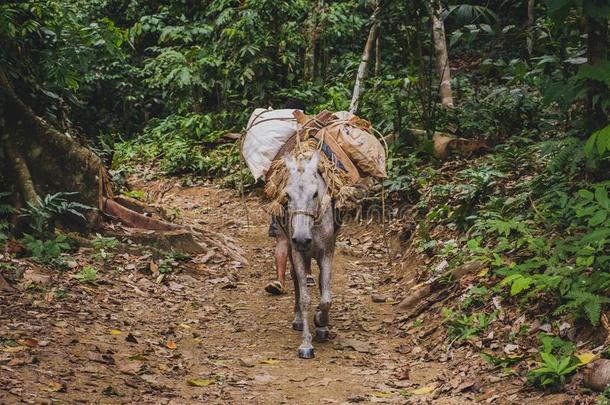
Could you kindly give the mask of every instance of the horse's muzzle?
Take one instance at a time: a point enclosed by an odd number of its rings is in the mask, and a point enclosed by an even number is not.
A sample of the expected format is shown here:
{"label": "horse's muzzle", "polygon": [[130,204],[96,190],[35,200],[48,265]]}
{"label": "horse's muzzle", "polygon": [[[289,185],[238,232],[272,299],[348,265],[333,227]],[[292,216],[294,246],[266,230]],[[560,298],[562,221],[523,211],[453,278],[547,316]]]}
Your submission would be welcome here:
{"label": "horse's muzzle", "polygon": [[312,239],[310,238],[292,238],[292,242],[294,247],[297,251],[302,251],[300,252],[306,251],[310,249],[312,244]]}

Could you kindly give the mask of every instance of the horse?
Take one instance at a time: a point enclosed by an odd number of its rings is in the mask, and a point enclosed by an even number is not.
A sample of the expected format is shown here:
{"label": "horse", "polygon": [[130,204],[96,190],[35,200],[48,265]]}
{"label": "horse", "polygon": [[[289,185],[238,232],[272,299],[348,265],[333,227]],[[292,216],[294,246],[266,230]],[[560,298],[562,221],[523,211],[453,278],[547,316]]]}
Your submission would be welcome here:
{"label": "horse", "polygon": [[316,327],[316,341],[323,342],[329,340],[329,312],[332,302],[331,284],[332,262],[334,254],[337,231],[331,199],[327,192],[327,185],[318,171],[320,152],[316,150],[310,158],[302,157],[296,160],[290,155],[284,156],[284,163],[287,169],[288,177],[285,192],[287,199],[287,207],[281,228],[281,237],[288,239],[290,246],[291,276],[294,284],[295,294],[293,329],[302,332],[302,342],[298,350],[298,358],[309,359],[314,358],[314,349],[308,321],[309,309],[311,301],[307,283],[307,276],[310,272],[311,260],[316,259],[320,270],[318,285],[320,290],[320,301],[314,316],[314,323]]}

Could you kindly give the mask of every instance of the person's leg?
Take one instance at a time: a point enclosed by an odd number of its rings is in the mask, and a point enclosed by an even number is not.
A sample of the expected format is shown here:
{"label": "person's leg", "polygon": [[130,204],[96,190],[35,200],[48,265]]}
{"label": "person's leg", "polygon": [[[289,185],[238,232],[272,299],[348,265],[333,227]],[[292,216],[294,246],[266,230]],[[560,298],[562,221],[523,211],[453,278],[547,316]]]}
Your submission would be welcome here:
{"label": "person's leg", "polygon": [[290,246],[288,238],[284,234],[280,232],[277,238],[275,253],[276,270],[277,274],[277,279],[281,284],[283,289],[285,286],[285,278],[287,266],[288,257]]}
{"label": "person's leg", "polygon": [[280,295],[285,293],[285,277],[290,246],[289,240],[279,228],[276,217],[273,217],[269,228],[269,236],[276,238],[275,256],[276,274],[276,279],[266,285],[265,290],[272,295]]}

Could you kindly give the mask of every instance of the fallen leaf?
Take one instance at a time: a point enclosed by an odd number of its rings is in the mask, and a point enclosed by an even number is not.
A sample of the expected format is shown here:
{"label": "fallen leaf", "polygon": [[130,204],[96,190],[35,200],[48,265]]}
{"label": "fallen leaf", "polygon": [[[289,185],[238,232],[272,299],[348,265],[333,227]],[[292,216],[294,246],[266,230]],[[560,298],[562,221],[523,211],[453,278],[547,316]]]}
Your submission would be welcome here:
{"label": "fallen leaf", "polygon": [[158,264],[154,261],[151,260],[150,263],[150,270],[153,275],[158,272]]}
{"label": "fallen leaf", "polygon": [[422,387],[409,391],[414,395],[425,395],[431,393],[435,390],[436,386],[434,385],[430,385]]}
{"label": "fallen leaf", "polygon": [[40,284],[47,284],[50,280],[50,276],[42,273],[40,268],[28,268],[24,273],[21,281],[23,285]]}
{"label": "fallen leaf", "polygon": [[32,348],[35,348],[39,346],[39,342],[35,339],[29,338],[26,338],[17,340],[17,341],[18,344]]}
{"label": "fallen leaf", "polygon": [[8,347],[2,348],[3,353],[4,352],[11,353],[15,353],[27,350],[27,347],[25,346],[10,346]]}
{"label": "fallen leaf", "polygon": [[393,393],[384,391],[382,392],[374,392],[372,395],[379,398],[388,398],[392,396],[392,394]]}
{"label": "fallen leaf", "polygon": [[137,344],[138,342],[134,335],[131,333],[129,333],[124,340],[128,342]]}
{"label": "fallen leaf", "polygon": [[483,277],[487,275],[489,271],[489,268],[487,267],[483,268],[477,275],[477,277]]}
{"label": "fallen leaf", "polygon": [[274,365],[279,363],[279,360],[268,358],[270,359],[261,360],[260,362],[261,364]]}
{"label": "fallen leaf", "polygon": [[404,367],[400,369],[396,375],[397,379],[400,380],[409,380],[410,378],[410,367],[406,366],[404,366]]}
{"label": "fallen leaf", "polygon": [[120,335],[122,332],[120,330],[116,329],[112,329],[110,332],[111,335]]}
{"label": "fallen leaf", "polygon": [[112,355],[95,352],[89,352],[88,351],[87,356],[89,360],[101,363],[108,364],[115,364],[115,361]]}
{"label": "fallen leaf", "polygon": [[185,323],[180,323],[179,326],[185,329],[191,329],[191,326]]}
{"label": "fallen leaf", "polygon": [[171,350],[175,350],[177,348],[177,344],[172,340],[171,339],[166,342],[166,347]]}
{"label": "fallen leaf", "polygon": [[580,360],[580,364],[585,365],[591,362],[597,358],[597,355],[596,355],[591,352],[583,352],[585,353],[577,354],[576,357]]}
{"label": "fallen leaf", "polygon": [[65,392],[67,391],[67,387],[65,383],[51,382],[48,383],[49,388],[47,388],[47,391],[52,392]]}
{"label": "fallen leaf", "polygon": [[370,351],[370,347],[369,343],[361,341],[354,339],[344,339],[340,341],[339,340],[338,344],[341,348],[342,349],[351,349],[361,353],[369,353]]}
{"label": "fallen leaf", "polygon": [[114,387],[110,386],[108,386],[101,392],[105,395],[110,396],[120,396],[120,394]]}
{"label": "fallen leaf", "polygon": [[125,374],[134,375],[138,373],[141,369],[144,364],[140,361],[127,361],[129,362],[120,363],[118,366],[118,370],[121,372]]}
{"label": "fallen leaf", "polygon": [[241,366],[248,367],[253,367],[255,366],[254,362],[250,359],[239,358],[238,361]]}
{"label": "fallen leaf", "polygon": [[18,366],[28,364],[30,364],[34,362],[34,357],[30,356],[25,353],[20,353],[20,354],[10,360],[7,365],[10,367]]}
{"label": "fallen leaf", "polygon": [[506,344],[503,350],[507,355],[513,354],[515,351],[519,349],[519,346],[514,344]]}
{"label": "fallen leaf", "polygon": [[475,381],[471,380],[467,380],[462,382],[455,388],[458,392],[461,392],[471,388],[474,386],[475,386]]}
{"label": "fallen leaf", "polygon": [[208,379],[195,379],[191,380],[188,380],[187,383],[192,386],[201,387],[205,387],[210,385],[214,383],[214,380]]}

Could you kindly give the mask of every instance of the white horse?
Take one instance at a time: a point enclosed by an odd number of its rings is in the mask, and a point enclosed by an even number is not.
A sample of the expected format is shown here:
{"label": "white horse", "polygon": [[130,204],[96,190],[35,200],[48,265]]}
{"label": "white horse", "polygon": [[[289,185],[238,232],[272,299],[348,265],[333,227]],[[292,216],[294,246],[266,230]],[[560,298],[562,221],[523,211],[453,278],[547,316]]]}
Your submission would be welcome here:
{"label": "white horse", "polygon": [[321,154],[317,151],[308,159],[303,157],[297,161],[290,155],[283,158],[289,174],[285,191],[288,198],[288,206],[285,218],[279,218],[281,231],[279,237],[288,239],[290,244],[291,275],[294,283],[295,295],[294,320],[292,324],[293,329],[302,331],[302,342],[298,350],[298,356],[305,359],[314,358],[314,351],[308,320],[308,313],[311,300],[306,280],[309,273],[312,259],[316,260],[320,269],[319,281],[320,299],[314,318],[316,329],[316,341],[326,341],[329,337],[328,323],[332,297],[330,287],[332,268],[332,261],[335,247],[336,235],[334,212],[325,182],[317,170]]}

